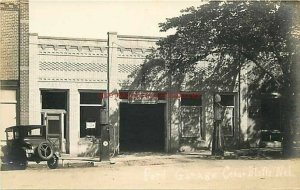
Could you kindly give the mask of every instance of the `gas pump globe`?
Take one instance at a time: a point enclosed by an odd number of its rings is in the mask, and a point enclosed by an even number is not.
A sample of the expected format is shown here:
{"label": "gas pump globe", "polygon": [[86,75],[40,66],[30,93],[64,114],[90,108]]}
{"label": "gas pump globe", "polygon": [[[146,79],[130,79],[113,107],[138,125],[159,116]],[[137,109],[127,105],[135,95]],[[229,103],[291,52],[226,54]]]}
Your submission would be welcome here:
{"label": "gas pump globe", "polygon": [[216,94],[215,96],[214,103],[215,101],[214,110],[214,118],[216,121],[220,121],[222,118],[222,105],[220,104],[221,100],[221,96],[218,94]]}

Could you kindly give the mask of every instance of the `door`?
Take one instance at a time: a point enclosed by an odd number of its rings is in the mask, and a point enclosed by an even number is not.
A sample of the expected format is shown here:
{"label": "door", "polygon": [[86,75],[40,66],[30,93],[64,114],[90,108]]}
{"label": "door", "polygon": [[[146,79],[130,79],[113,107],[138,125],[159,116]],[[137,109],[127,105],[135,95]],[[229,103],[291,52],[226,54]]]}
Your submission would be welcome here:
{"label": "door", "polygon": [[141,152],[145,151],[154,152],[163,152],[165,147],[165,120],[164,116],[165,104],[134,104],[120,103],[120,147],[121,151],[126,151]]}
{"label": "door", "polygon": [[46,117],[46,121],[47,131],[48,140],[51,142],[53,147],[55,147],[55,149],[61,151],[61,152],[65,152],[64,148],[63,137],[64,121],[63,123],[64,114],[52,114],[48,113]]}

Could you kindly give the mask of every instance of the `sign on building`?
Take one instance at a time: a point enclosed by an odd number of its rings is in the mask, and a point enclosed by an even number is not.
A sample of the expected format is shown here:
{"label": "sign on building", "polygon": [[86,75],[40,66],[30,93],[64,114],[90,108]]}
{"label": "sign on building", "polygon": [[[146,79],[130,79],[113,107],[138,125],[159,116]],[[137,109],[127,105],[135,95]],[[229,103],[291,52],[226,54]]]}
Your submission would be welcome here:
{"label": "sign on building", "polygon": [[92,129],[96,128],[96,122],[86,122],[86,128],[88,129]]}
{"label": "sign on building", "polygon": [[158,100],[158,94],[157,92],[153,92],[137,91],[132,91],[134,92],[129,92],[128,97],[128,102],[132,104],[157,104]]}

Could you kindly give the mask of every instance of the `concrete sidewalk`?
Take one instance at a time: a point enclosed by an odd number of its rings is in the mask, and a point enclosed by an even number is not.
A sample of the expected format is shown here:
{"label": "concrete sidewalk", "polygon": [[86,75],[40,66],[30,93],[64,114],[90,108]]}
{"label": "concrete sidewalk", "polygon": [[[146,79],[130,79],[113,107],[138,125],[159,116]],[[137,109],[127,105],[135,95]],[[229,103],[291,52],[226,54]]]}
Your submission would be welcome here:
{"label": "concrete sidewalk", "polygon": [[143,152],[139,153],[121,153],[112,158],[108,161],[100,162],[99,157],[76,157],[65,154],[63,154],[60,160],[60,164],[62,167],[83,166],[97,166],[114,164],[121,165],[160,165],[181,163],[186,162],[186,163],[199,161],[199,159],[210,160],[230,159],[237,160],[261,160],[278,159],[282,159],[282,153],[280,149],[243,149],[232,152],[226,151],[223,157],[217,156],[212,156],[210,151],[206,150],[195,152],[186,152],[170,154],[164,153]]}
{"label": "concrete sidewalk", "polygon": [[70,167],[73,165],[77,165],[82,164],[80,165],[98,166],[111,164],[124,165],[156,165],[173,164],[177,162],[192,162],[194,158],[195,159],[203,158],[209,156],[210,152],[206,151],[208,152],[194,153],[188,153],[184,154],[180,153],[175,154],[155,153],[148,152],[138,153],[130,153],[120,154],[110,159],[110,161],[102,161],[101,163],[99,157],[76,157],[68,155],[62,155],[61,160],[60,158],[60,163],[62,167]]}
{"label": "concrete sidewalk", "polygon": [[[224,156],[212,156],[210,151],[206,150],[195,152],[184,152],[171,154],[163,153],[144,152],[136,153],[127,153],[129,152],[121,153],[111,158],[110,161],[102,161],[101,163],[99,157],[78,157],[66,154],[62,154],[62,155],[59,161],[59,168],[67,168],[90,167],[99,167],[111,165],[126,166],[167,165],[172,164],[185,163],[189,163],[196,162],[202,159],[203,160],[265,160],[282,159],[281,149],[242,149],[232,152],[226,151]],[[38,168],[42,167],[47,168],[46,162],[41,162],[39,165],[34,162],[29,162],[29,168]]]}

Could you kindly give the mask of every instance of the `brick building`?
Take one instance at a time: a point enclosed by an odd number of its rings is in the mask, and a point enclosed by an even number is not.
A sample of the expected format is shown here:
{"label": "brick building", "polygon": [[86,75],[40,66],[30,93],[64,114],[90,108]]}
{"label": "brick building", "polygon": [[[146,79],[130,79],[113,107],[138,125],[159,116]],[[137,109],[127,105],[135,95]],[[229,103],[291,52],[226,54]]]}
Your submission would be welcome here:
{"label": "brick building", "polygon": [[1,133],[1,140],[4,139],[3,131],[5,127],[17,124],[28,124],[28,112],[29,106],[28,81],[29,77],[28,73],[29,55],[29,27],[28,4],[28,0],[1,0],[0,3],[0,72],[0,84],[1,88],[0,99],[0,107]]}

